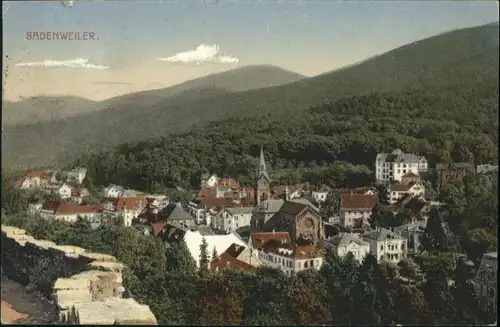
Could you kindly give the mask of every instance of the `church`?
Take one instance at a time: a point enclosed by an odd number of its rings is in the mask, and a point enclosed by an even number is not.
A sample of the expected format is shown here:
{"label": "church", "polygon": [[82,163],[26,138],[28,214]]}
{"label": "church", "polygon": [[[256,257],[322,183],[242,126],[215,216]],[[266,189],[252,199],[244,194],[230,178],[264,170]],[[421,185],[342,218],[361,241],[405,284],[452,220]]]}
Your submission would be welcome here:
{"label": "church", "polygon": [[259,160],[255,178],[254,191],[256,207],[254,208],[250,225],[252,232],[269,233],[273,233],[284,232],[289,233],[292,244],[311,245],[319,246],[324,238],[324,232],[323,223],[318,211],[309,201],[301,199],[294,200],[282,199],[272,199],[270,185],[271,181],[268,174],[264,154],[263,148],[261,145]]}

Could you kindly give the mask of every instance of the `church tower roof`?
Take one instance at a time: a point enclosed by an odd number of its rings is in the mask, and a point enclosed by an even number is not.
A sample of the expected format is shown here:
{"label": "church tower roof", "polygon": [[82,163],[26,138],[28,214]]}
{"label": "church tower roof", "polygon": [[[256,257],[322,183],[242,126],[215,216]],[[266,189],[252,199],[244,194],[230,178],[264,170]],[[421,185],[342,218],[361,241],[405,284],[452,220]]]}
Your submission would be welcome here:
{"label": "church tower roof", "polygon": [[266,164],[264,156],[263,146],[261,144],[260,152],[259,163],[257,168],[257,172],[256,176],[258,180],[259,179],[262,177],[269,179],[268,172],[267,174]]}

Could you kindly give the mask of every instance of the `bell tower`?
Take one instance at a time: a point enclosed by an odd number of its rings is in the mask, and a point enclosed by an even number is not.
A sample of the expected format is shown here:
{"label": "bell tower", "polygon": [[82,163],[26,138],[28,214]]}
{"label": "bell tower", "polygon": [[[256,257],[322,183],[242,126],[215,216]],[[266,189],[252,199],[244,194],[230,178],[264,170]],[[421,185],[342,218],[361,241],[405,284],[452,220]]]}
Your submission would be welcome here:
{"label": "bell tower", "polygon": [[264,156],[263,147],[261,146],[260,150],[260,154],[258,166],[256,171],[255,192],[255,204],[258,205],[265,200],[270,199],[270,180],[267,172],[265,159]]}

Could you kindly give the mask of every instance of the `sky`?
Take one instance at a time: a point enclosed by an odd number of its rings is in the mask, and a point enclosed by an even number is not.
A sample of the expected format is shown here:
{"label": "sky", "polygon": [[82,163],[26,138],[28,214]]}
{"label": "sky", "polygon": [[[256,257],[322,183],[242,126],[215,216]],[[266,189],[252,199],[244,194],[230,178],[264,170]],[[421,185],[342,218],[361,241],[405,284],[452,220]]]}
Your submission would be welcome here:
{"label": "sky", "polygon": [[[328,1],[300,0],[272,1],[220,0],[214,3],[198,0],[144,1],[83,1],[58,1],[8,2],[8,11],[3,10],[3,43],[4,95],[7,100],[14,101],[27,97],[45,95],[69,95],[100,100],[127,93],[170,86],[210,74],[250,65],[270,64],[308,76],[312,76],[340,68],[420,39],[456,29],[481,25],[499,20],[498,2],[434,1]],[[79,32],[81,40],[34,40],[45,32],[56,33]],[[94,33],[94,39],[89,41],[90,33]]]}

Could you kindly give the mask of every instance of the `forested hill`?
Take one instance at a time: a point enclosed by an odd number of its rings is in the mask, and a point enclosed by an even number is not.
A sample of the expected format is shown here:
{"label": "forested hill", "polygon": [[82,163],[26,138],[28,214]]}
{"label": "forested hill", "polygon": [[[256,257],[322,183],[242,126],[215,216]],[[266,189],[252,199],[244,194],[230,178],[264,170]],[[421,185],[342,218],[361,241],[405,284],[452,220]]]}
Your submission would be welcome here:
{"label": "forested hill", "polygon": [[457,93],[449,92],[422,92],[378,94],[348,98],[320,106],[289,116],[285,113],[275,113],[262,118],[240,118],[211,123],[205,127],[196,129],[191,132],[138,143],[125,144],[113,150],[89,155],[77,162],[89,168],[89,177],[97,184],[117,183],[154,191],[155,187],[183,186],[186,181],[191,181],[194,186],[198,184],[200,174],[207,171],[225,173],[246,181],[255,167],[259,146],[263,144],[269,165],[275,170],[287,167],[314,167],[340,161],[372,166],[377,152],[390,151],[397,147],[407,152],[416,152],[427,156],[431,163],[455,161],[473,161],[477,164],[497,162],[498,158],[498,89],[490,87],[475,91]]}
{"label": "forested hill", "polygon": [[216,95],[199,99],[177,101],[169,100],[141,110],[128,110],[126,115],[119,107],[55,123],[31,125],[18,128],[4,128],[3,133],[3,166],[16,166],[33,162],[39,164],[52,162],[65,154],[69,158],[88,151],[127,142],[133,142],[185,131],[195,125],[203,126],[211,121],[228,118],[253,117],[260,121],[260,117],[275,115],[299,116],[310,107],[332,102],[345,97],[391,92],[395,93],[425,91],[441,94],[448,92],[479,92],[484,88],[498,89],[498,24],[465,29],[444,34],[410,44],[373,58],[358,65],[312,78],[305,79],[285,85],[255,90]]}

